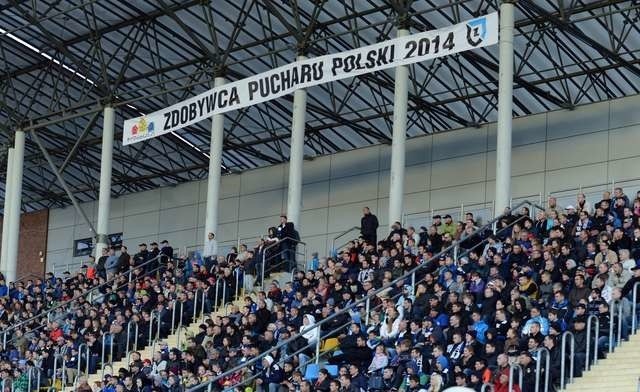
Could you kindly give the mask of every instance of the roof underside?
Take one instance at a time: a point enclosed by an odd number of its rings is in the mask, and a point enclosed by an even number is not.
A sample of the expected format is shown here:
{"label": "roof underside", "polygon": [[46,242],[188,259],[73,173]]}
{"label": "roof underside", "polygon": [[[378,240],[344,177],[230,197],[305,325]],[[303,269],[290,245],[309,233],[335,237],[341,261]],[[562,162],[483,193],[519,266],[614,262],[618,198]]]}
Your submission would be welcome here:
{"label": "roof underside", "polygon": [[[498,9],[498,0],[418,0],[414,1],[338,0],[173,0],[142,1],[104,0],[0,0],[0,135],[2,167],[6,164],[6,150],[17,128],[34,129],[27,138],[23,192],[23,210],[68,205],[70,201],[31,134],[35,132],[79,201],[97,200],[100,164],[102,105],[111,101],[116,107],[116,141],[114,155],[112,195],[116,196],[207,177],[210,124],[207,120],[174,133],[125,147],[120,144],[122,120],[160,109],[213,87],[213,78],[221,69],[228,80],[236,80],[292,62],[302,46],[310,57],[339,52],[395,37],[397,16],[406,11],[412,33],[454,24]],[[514,117],[635,94],[640,90],[640,5],[637,1],[519,0],[516,5]],[[498,46],[494,46],[411,65],[410,74],[408,137],[495,121],[497,113]],[[392,133],[393,75],[392,69],[310,88],[304,153],[312,157],[389,141]],[[223,171],[242,171],[288,160],[292,96],[286,97],[226,114]]]}

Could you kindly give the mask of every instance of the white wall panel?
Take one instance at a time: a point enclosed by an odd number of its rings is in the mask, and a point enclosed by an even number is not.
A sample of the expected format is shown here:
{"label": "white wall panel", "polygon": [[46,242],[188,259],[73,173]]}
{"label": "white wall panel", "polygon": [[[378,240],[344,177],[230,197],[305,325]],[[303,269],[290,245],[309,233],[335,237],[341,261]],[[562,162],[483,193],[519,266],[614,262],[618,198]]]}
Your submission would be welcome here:
{"label": "white wall panel", "polygon": [[50,228],[48,232],[47,245],[47,249],[51,251],[55,251],[68,248],[72,248],[74,239],[80,239],[78,238],[74,238],[74,226],[69,226],[71,227]]}
{"label": "white wall panel", "polygon": [[549,139],[563,138],[607,129],[609,116],[609,102],[603,102],[584,106],[580,106],[571,111],[567,110],[554,111],[547,114],[548,118],[547,133]]}
{"label": "white wall panel", "polygon": [[636,124],[640,124],[640,113],[638,110],[640,107],[640,95],[637,95],[610,101],[610,128],[616,128]]}
{"label": "white wall panel", "polygon": [[327,230],[328,211],[327,208],[321,208],[319,209],[303,211],[301,214],[301,220],[302,230],[299,235],[306,237],[309,236],[318,235],[322,235],[326,234]]}
{"label": "white wall panel", "polygon": [[178,231],[188,229],[194,229],[197,225],[197,212],[198,208],[197,205],[190,205],[181,207],[160,210],[159,214],[160,218],[158,232],[163,233]]}
{"label": "white wall panel", "polygon": [[339,178],[359,174],[373,172],[378,170],[378,160],[379,146],[374,146],[343,153],[339,153],[332,156],[331,165],[331,178]]}
{"label": "white wall panel", "polygon": [[602,180],[607,178],[607,162],[597,164],[585,165],[578,167],[561,169],[547,172],[545,183],[545,189],[547,193],[570,188],[577,188],[581,186],[589,185],[595,182],[603,182]]}
{"label": "white wall panel", "polygon": [[282,188],[284,185],[284,171],[285,165],[279,165],[275,166],[270,166],[259,169],[251,170],[242,173],[241,175],[240,190],[243,195]]}
{"label": "white wall panel", "polygon": [[[618,182],[622,180],[637,179],[640,173],[638,169],[640,166],[640,156],[636,156],[636,157],[610,161],[609,164],[608,174],[609,176],[608,181],[614,181]],[[630,196],[631,192],[624,192]],[[604,183],[605,181],[600,181],[600,183]]]}
{"label": "white wall panel", "polygon": [[349,177],[340,178],[331,181],[331,191],[329,195],[329,202],[331,206],[336,205],[355,202],[368,199],[376,196],[377,190],[378,172],[372,172],[374,173],[362,174]]}
{"label": "white wall panel", "polygon": [[199,194],[199,182],[188,182],[190,183],[181,184],[174,187],[167,187],[161,188],[161,203],[160,208],[164,209],[177,207],[196,204],[198,202]]}
{"label": "white wall panel", "polygon": [[483,202],[485,197],[485,183],[479,183],[477,184],[471,184],[448,188],[435,190],[431,191],[430,207],[435,210],[452,207],[456,207],[463,203],[468,204]]}
{"label": "white wall panel", "polygon": [[49,221],[48,226],[50,231],[51,230],[56,228],[72,226],[75,224],[75,216],[76,212],[73,206],[68,206],[64,208],[51,209],[49,213]]}
{"label": "white wall panel", "polygon": [[278,215],[282,212],[282,205],[283,197],[287,197],[283,189],[277,189],[277,190],[261,192],[240,197],[239,210],[239,214],[240,220],[244,220],[259,217]]}
{"label": "white wall panel", "polygon": [[329,193],[330,185],[329,181],[323,181],[310,184],[303,185],[302,190],[302,210],[314,209],[323,207],[327,207],[329,202]]}
{"label": "white wall panel", "polygon": [[431,188],[441,188],[465,184],[485,180],[486,153],[473,155],[439,161],[432,162]]}
{"label": "white wall panel", "polygon": [[141,214],[125,216],[124,221],[124,227],[123,234],[125,238],[133,238],[150,235],[158,233],[159,225],[159,210]]}
{"label": "white wall panel", "polygon": [[607,144],[608,142],[608,132],[598,132],[579,136],[572,138],[548,141],[547,144],[547,170],[552,170],[592,163],[606,161],[608,152]]}
{"label": "white wall panel", "polygon": [[124,197],[124,216],[127,217],[136,214],[159,210],[160,206],[161,194],[160,190],[153,190],[144,192],[131,194]]}
{"label": "white wall panel", "polygon": [[487,126],[477,128],[466,128],[457,130],[438,133],[433,136],[433,160],[440,160],[455,157],[480,153],[486,151],[487,141]]}
{"label": "white wall panel", "polygon": [[[613,160],[618,159],[636,156],[640,153],[640,124],[622,128],[612,129],[609,133],[609,159]],[[640,111],[640,106],[638,108]]]}
{"label": "white wall panel", "polygon": [[331,156],[324,156],[322,157],[318,157],[311,161],[304,161],[303,166],[303,184],[315,183],[316,182],[329,180],[330,176]]}

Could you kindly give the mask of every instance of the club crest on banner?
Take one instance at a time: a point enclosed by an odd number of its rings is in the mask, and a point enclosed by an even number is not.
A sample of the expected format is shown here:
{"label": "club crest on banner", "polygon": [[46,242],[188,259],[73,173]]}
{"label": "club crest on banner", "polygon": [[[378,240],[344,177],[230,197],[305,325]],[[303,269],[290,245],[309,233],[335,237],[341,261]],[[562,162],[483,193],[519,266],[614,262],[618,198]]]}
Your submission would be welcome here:
{"label": "club crest on banner", "polygon": [[484,41],[487,33],[487,24],[486,17],[482,17],[468,22],[467,25],[467,40],[469,44],[473,46],[477,46]]}
{"label": "club crest on banner", "polygon": [[146,118],[147,117],[143,117],[131,127],[131,134],[134,136],[142,136],[153,135],[155,128],[154,121],[148,122]]}

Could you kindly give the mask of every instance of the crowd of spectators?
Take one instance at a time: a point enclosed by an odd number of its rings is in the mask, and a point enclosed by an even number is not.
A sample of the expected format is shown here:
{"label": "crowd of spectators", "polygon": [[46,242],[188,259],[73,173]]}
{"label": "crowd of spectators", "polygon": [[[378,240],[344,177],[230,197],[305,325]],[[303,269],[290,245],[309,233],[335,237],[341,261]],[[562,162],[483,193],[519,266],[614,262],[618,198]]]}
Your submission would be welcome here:
{"label": "crowd of spectators", "polygon": [[[521,365],[524,381],[516,390],[534,391],[537,349],[545,347],[550,352],[552,385],[560,384],[561,354],[559,349],[562,333],[572,331],[576,342],[575,376],[580,376],[586,360],[586,322],[591,314],[599,319],[600,339],[590,343],[602,358],[606,355],[609,333],[614,303],[622,308],[622,339],[631,333],[633,285],[640,281],[640,193],[632,201],[619,188],[592,204],[580,193],[575,204],[562,208],[550,197],[545,211],[507,210],[495,229],[480,230],[471,212],[460,223],[448,216],[434,216],[430,225],[417,229],[395,222],[381,239],[377,217],[367,208],[362,211],[361,236],[333,255],[313,260],[312,269],[295,271],[286,281],[266,280],[268,287],[248,295],[260,278],[262,260],[268,260],[266,271],[289,271],[295,262],[297,231],[285,217],[251,248],[245,245],[221,255],[212,232],[203,251],[204,260],[176,258],[167,243],[141,248],[131,257],[125,247],[110,250],[75,275],[53,276],[8,286],[0,280],[0,326],[8,337],[0,365],[0,378],[20,392],[36,385],[76,384],[77,391],[130,392],[175,392],[202,386],[215,377],[213,388],[277,392],[390,390],[439,392],[448,386],[466,386],[479,391],[483,383],[491,383],[498,392],[507,391],[510,363]],[[137,324],[138,349],[150,343],[156,335],[168,336],[182,319],[183,326],[199,320],[201,308],[205,313],[236,298],[240,305],[230,306],[224,316],[217,314],[204,317],[197,334],[187,337],[180,348],[159,343],[151,358],[142,358],[132,345],[130,322]],[[91,386],[75,369],[88,367],[91,374],[101,369],[102,356],[113,349],[115,359],[129,357],[129,367],[107,370],[101,382]],[[321,366],[317,376],[305,377],[317,347],[323,342],[321,362],[336,366],[336,372]],[[377,292],[367,304],[359,299]],[[159,332],[151,317],[160,317]],[[419,266],[414,275],[397,280]],[[446,250],[453,244],[459,245],[455,252]],[[52,308],[47,317],[35,317]],[[82,295],[93,289],[96,295]],[[221,378],[229,369],[238,369]]]}

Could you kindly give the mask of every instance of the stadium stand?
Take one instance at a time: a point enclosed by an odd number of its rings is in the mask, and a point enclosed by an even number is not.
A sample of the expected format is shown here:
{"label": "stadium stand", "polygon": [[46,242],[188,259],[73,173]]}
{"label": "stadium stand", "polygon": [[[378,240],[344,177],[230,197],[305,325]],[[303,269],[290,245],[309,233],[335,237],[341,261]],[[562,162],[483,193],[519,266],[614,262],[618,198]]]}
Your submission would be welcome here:
{"label": "stadium stand", "polygon": [[637,289],[640,278],[640,199],[629,200],[620,188],[592,204],[579,194],[575,205],[560,207],[552,197],[545,208],[527,202],[480,226],[469,213],[464,222],[454,222],[450,215],[434,216],[430,225],[416,230],[394,222],[388,235],[374,243],[377,218],[366,208],[361,224],[361,235],[331,255],[309,262],[301,269],[288,269],[297,239],[271,237],[271,243],[212,258],[206,266],[165,253],[151,254],[144,245],[131,257],[124,246],[109,273],[91,263],[77,273],[0,285],[0,325],[3,331],[2,390],[23,391],[44,388],[84,391],[198,391],[202,390],[313,391],[360,391],[365,390],[438,391],[448,386],[464,386],[474,389],[535,391],[543,382],[556,389],[602,359],[637,330]]}

